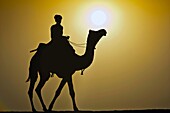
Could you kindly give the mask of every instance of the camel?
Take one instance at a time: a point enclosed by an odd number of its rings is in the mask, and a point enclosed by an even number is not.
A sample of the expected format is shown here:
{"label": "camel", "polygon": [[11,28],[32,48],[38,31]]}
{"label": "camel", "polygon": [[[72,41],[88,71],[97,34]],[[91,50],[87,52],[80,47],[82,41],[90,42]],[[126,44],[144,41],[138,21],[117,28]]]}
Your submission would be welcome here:
{"label": "camel", "polygon": [[[86,49],[85,53],[82,55],[77,55],[74,51],[71,45],[66,48],[67,49],[59,47],[58,48],[58,49],[52,46],[50,46],[45,48],[38,47],[37,51],[33,56],[31,59],[29,69],[29,74],[28,78],[26,82],[30,81],[30,84],[28,92],[29,98],[33,112],[36,112],[33,101],[33,92],[35,83],[37,79],[39,72],[40,78],[40,80],[35,90],[38,96],[44,111],[52,111],[53,106],[57,98],[60,94],[62,90],[62,89],[66,83],[68,84],[70,95],[72,99],[73,107],[74,111],[79,111],[79,110],[76,104],[75,98],[75,94],[72,81],[72,75],[76,72],[74,71],[82,70],[82,71],[91,65],[93,60],[95,47],[98,42],[102,37],[102,36],[106,36],[107,33],[105,29],[101,29],[97,31],[91,30],[90,30],[87,38]],[[62,78],[61,82],[50,104],[48,109],[47,109],[42,97],[41,92],[42,89],[45,84],[49,79],[51,75],[51,73],[55,74],[60,78]],[[69,44],[68,40],[65,40],[65,44]]]}

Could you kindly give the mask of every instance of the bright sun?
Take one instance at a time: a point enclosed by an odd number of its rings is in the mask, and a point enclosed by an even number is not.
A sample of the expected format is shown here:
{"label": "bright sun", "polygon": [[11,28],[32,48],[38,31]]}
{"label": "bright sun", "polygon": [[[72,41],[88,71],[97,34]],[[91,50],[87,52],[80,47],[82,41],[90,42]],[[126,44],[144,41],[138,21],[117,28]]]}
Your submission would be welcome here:
{"label": "bright sun", "polygon": [[96,30],[101,29],[109,29],[111,30],[112,28],[112,33],[118,29],[118,25],[120,22],[119,23],[120,17],[120,15],[119,10],[116,9],[116,5],[115,7],[111,6],[109,5],[111,4],[106,4],[100,3],[102,4],[93,4],[86,6],[83,8],[81,9],[83,10],[78,11],[77,16],[75,18],[75,23],[79,23],[75,25],[79,25],[78,29],[79,28],[83,28],[83,30],[90,29]]}
{"label": "bright sun", "polygon": [[92,13],[90,18],[92,23],[98,26],[104,25],[106,23],[107,17],[104,11],[100,10],[97,10],[93,12]]}

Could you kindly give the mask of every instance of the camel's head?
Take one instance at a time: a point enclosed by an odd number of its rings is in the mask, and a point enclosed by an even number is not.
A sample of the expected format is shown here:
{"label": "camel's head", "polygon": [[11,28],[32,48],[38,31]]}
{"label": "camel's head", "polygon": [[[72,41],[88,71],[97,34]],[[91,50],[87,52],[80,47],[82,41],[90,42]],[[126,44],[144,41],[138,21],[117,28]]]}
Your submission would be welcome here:
{"label": "camel's head", "polygon": [[106,36],[107,33],[105,29],[101,29],[97,31],[91,30],[89,30],[88,39],[87,38],[87,43],[90,44],[91,47],[95,48],[95,46],[102,37],[102,36]]}

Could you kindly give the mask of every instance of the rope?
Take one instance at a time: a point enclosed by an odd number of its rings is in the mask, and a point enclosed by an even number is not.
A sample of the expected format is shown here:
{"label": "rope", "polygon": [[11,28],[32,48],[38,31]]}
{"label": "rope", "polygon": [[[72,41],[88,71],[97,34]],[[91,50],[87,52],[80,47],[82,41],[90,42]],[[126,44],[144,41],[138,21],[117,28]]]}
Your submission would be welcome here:
{"label": "rope", "polygon": [[68,40],[71,44],[78,47],[85,48],[86,46],[85,47],[86,43],[78,44],[73,42],[69,40]]}
{"label": "rope", "polygon": [[[85,47],[86,43],[78,44],[73,42],[69,40],[68,40],[71,44],[78,47],[85,48],[86,46]],[[85,70],[85,69],[81,69],[81,75],[85,74],[83,73]]]}

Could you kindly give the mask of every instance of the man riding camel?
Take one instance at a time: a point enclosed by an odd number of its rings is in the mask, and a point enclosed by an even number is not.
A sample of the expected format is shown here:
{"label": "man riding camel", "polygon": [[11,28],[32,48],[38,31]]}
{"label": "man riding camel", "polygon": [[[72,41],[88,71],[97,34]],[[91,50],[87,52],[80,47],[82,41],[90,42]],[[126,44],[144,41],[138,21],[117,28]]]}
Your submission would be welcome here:
{"label": "man riding camel", "polygon": [[51,29],[51,37],[52,41],[51,39],[52,43],[53,41],[57,41],[61,39],[60,38],[70,39],[69,38],[69,36],[63,36],[63,26],[61,25],[62,17],[61,15],[55,15],[54,17],[56,24],[52,25],[50,31]]}
{"label": "man riding camel", "polygon": [[50,30],[51,32],[51,41],[50,42],[46,44],[44,43],[40,43],[37,49],[32,50],[29,52],[33,52],[41,49],[41,50],[46,47],[49,46],[53,46],[54,47],[55,46],[56,48],[57,45],[65,47],[65,41],[63,41],[69,39],[69,36],[63,36],[63,26],[61,25],[62,17],[61,15],[55,15],[54,17],[56,24],[52,25]]}

